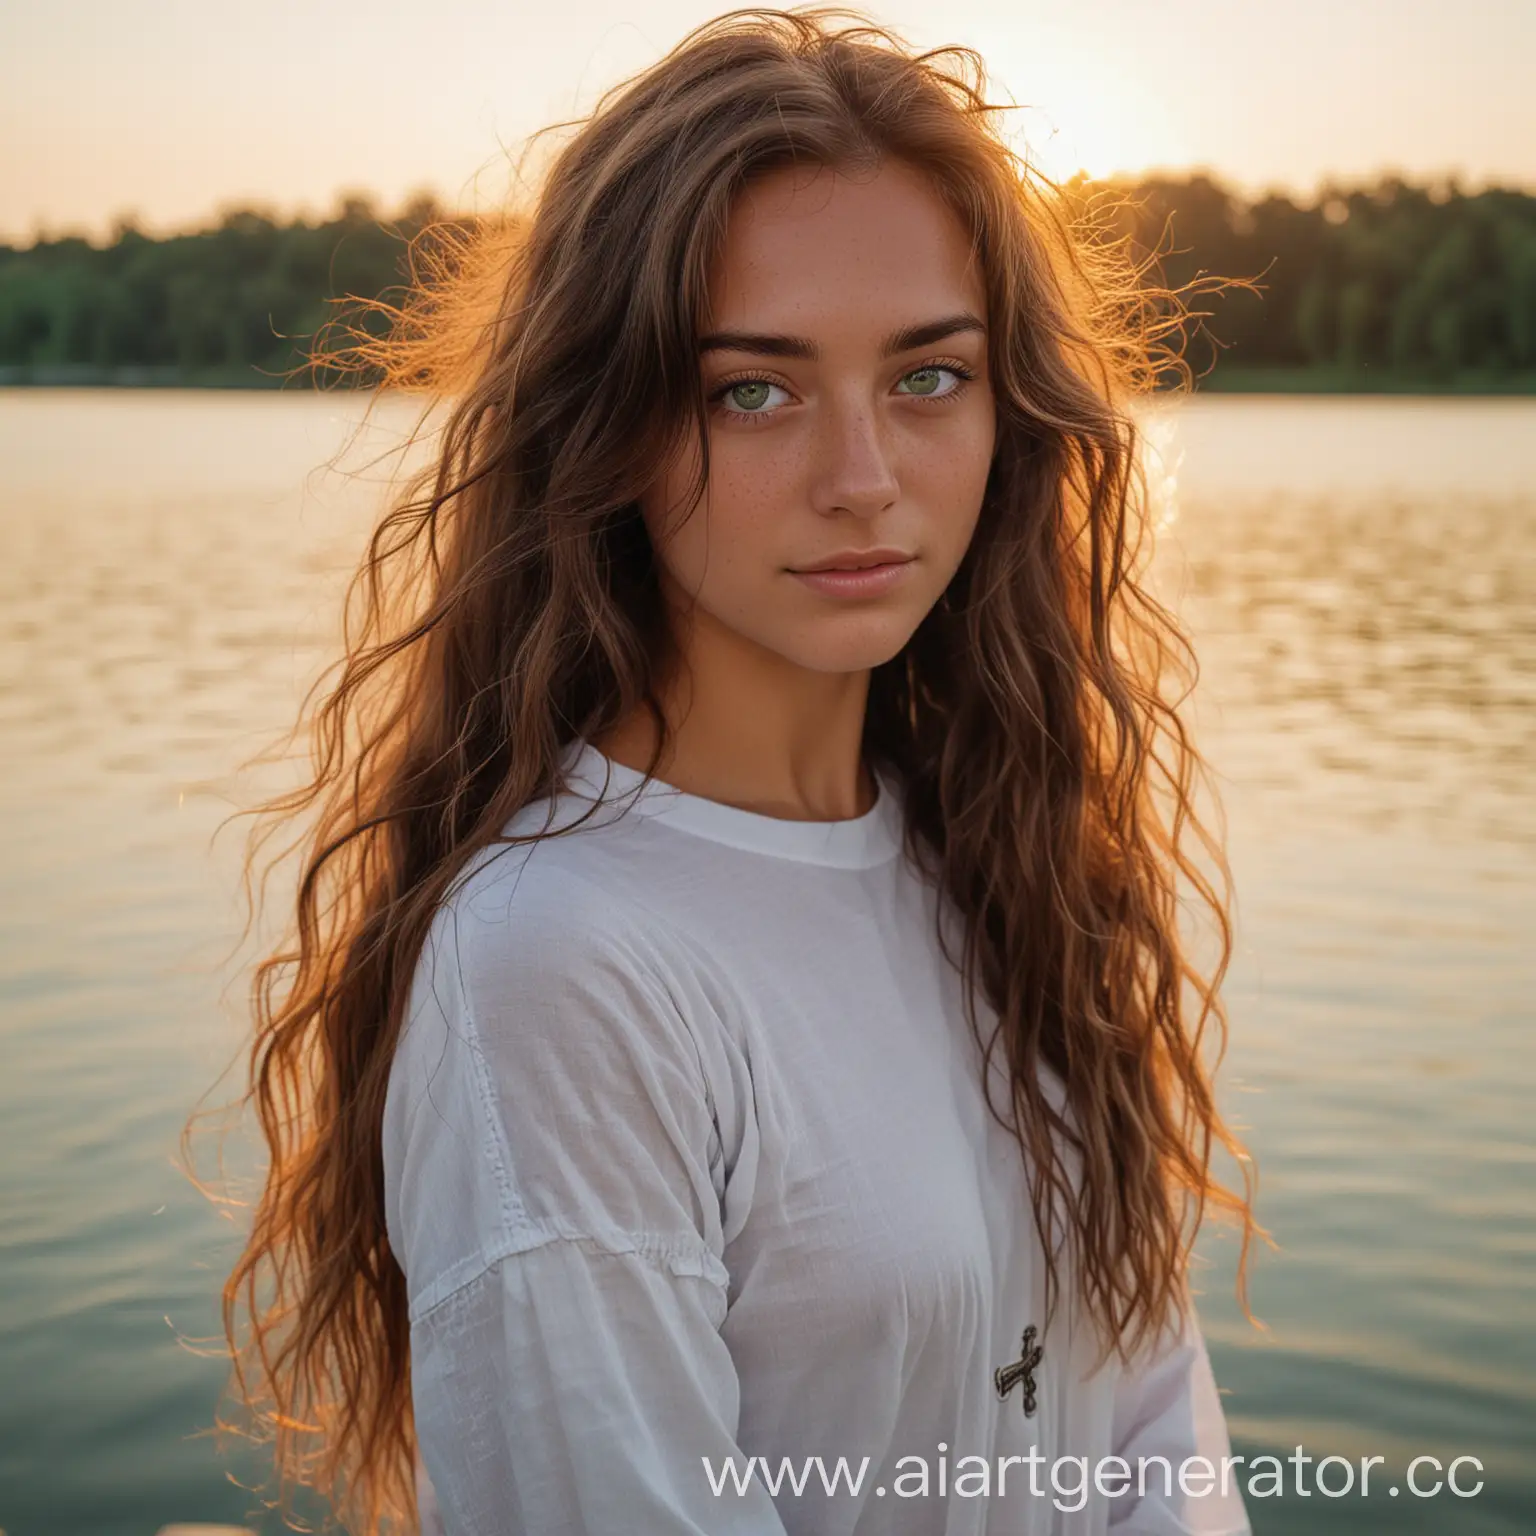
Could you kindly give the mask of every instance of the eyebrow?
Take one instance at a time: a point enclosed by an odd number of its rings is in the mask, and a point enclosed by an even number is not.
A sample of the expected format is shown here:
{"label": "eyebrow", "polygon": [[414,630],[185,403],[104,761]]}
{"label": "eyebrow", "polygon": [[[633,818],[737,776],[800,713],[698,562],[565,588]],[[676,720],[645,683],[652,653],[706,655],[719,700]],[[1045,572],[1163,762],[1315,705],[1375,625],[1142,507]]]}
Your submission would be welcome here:
{"label": "eyebrow", "polygon": [[[815,361],[820,357],[819,347],[808,339],[780,334],[727,331],[706,334],[699,341],[700,354],[723,350],[744,352],[767,357],[793,358]],[[882,344],[881,355],[887,357],[933,344],[954,335],[970,332],[985,334],[985,326],[979,318],[967,311],[902,328],[891,333]]]}

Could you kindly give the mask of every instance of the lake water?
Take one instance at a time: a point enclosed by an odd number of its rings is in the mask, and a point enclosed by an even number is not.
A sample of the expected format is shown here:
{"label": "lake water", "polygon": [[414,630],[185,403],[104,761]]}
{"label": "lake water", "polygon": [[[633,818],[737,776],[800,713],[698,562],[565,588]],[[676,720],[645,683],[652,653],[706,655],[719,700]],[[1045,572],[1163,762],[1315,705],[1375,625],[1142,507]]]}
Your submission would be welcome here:
{"label": "lake water", "polygon": [[[1200,737],[1222,779],[1237,892],[1237,952],[1226,990],[1233,1031],[1222,1091],[1260,1163],[1259,1214],[1280,1245],[1255,1266],[1256,1334],[1231,1300],[1231,1242],[1204,1240],[1203,1316],[1239,1453],[1313,1456],[1378,1457],[1369,1495],[1249,1498],[1257,1533],[1527,1533],[1536,1528],[1536,904],[1536,401],[1284,400],[1248,397],[1194,401],[1154,421],[1171,495],[1159,580],[1178,597],[1201,654]],[[340,591],[383,481],[310,474],[339,448],[358,405],[339,395],[0,390],[0,731],[0,1526],[10,1536],[147,1536],[171,1520],[247,1520],[253,1462],[219,1458],[206,1434],[223,1381],[217,1304],[241,1213],[216,1210],[174,1166],[181,1123],[239,1045],[238,864],[246,821],[218,825],[273,778],[235,770],[282,728],[326,657]],[[1459,1476],[1475,1497],[1413,1496],[1403,1474],[1417,1455],[1479,1458]]]}

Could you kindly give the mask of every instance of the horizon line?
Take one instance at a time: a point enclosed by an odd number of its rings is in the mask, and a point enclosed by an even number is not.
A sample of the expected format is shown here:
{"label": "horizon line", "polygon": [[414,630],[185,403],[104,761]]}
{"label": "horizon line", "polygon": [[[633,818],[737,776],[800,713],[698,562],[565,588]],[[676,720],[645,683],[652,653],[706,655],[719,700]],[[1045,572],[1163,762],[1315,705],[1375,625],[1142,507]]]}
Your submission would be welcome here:
{"label": "horizon line", "polygon": [[[0,246],[17,251],[71,239],[82,239],[97,247],[114,244],[126,230],[133,229],[153,240],[166,240],[216,229],[227,219],[242,213],[256,214],[286,228],[302,222],[335,223],[343,217],[348,203],[363,202],[377,219],[394,220],[404,217],[413,205],[430,200],[444,221],[478,216],[474,207],[449,208],[439,190],[424,186],[391,200],[374,190],[339,184],[327,208],[319,211],[309,199],[285,205],[278,199],[234,194],[215,203],[211,211],[181,222],[146,220],[136,208],[123,208],[90,225],[81,220],[54,221],[35,215],[29,231],[0,228]],[[1317,207],[1331,198],[1374,188],[1395,180],[1406,186],[1453,195],[1471,196],[1490,191],[1510,191],[1536,195],[1536,181],[1496,176],[1475,177],[1458,167],[1413,174],[1388,164],[1370,173],[1323,172],[1308,185],[1273,178],[1249,181],[1204,162],[1179,165],[1159,164],[1092,175],[1082,168],[1059,180],[1061,184],[1083,174],[1090,182],[1140,182],[1161,179],[1189,181],[1204,177],[1250,204],[1272,196],[1284,196],[1304,207]]]}

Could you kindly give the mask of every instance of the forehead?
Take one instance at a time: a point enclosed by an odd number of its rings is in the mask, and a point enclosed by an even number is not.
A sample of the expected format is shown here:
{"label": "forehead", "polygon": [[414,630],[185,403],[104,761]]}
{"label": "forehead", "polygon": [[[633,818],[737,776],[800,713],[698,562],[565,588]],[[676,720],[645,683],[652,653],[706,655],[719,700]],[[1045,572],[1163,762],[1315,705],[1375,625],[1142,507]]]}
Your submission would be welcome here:
{"label": "forehead", "polygon": [[877,171],[852,174],[823,168],[778,170],[748,185],[733,204],[709,280],[709,322],[714,329],[793,330],[802,336],[817,330],[858,331],[862,321],[883,336],[894,326],[967,310],[986,318],[983,274],[964,224],[921,173],[898,161],[885,160]]}

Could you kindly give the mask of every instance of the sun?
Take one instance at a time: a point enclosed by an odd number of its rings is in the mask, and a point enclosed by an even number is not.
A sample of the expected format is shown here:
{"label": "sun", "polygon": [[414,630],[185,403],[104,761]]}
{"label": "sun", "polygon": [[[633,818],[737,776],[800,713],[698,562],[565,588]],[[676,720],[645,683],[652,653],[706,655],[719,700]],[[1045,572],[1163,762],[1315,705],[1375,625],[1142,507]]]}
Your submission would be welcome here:
{"label": "sun", "polygon": [[993,100],[1017,103],[1017,110],[1005,114],[1005,129],[1010,141],[1045,177],[1062,181],[1079,171],[1098,177],[1186,165],[1190,158],[1180,130],[1166,102],[1151,88],[1154,83],[1121,71],[1105,53],[1088,51],[1066,37],[1025,38],[999,30],[977,44],[988,65]]}

